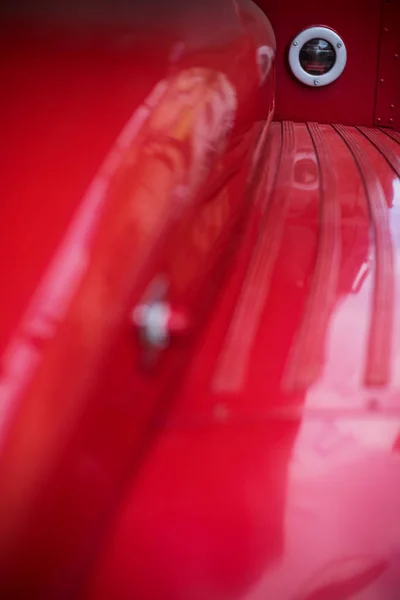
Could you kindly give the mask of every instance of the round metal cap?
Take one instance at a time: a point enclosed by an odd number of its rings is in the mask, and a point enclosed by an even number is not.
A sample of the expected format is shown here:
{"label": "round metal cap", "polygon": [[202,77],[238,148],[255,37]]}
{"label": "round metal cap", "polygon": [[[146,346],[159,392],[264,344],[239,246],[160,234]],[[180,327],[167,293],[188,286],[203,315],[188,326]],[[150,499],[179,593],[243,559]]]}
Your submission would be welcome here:
{"label": "round metal cap", "polygon": [[347,54],[346,47],[341,37],[334,31],[326,27],[312,27],[304,30],[298,35],[292,41],[289,53],[289,64],[293,73],[298,80],[306,85],[314,87],[321,87],[329,84],[336,80],[342,73],[345,67],[347,59]]}

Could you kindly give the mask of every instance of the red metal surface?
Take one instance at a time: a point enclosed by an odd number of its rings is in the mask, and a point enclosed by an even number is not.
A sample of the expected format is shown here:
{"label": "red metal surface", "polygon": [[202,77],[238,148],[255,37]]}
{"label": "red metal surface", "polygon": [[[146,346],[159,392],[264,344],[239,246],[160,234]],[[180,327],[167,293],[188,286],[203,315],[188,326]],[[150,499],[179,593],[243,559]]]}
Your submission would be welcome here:
{"label": "red metal surface", "polygon": [[[274,105],[274,34],[258,9],[246,0],[160,5],[157,20],[142,4],[112,12],[105,1],[93,21],[87,3],[45,1],[38,6],[57,7],[50,19],[40,26],[15,15],[2,21],[3,79],[2,141],[3,191],[0,276],[7,285],[0,316],[1,372],[0,537],[0,594],[2,598],[77,599],[92,568],[87,600],[204,598],[215,599],[337,600],[357,595],[358,600],[397,600],[400,594],[399,477],[399,257],[399,134],[358,127],[318,125],[315,120],[372,125],[378,60],[380,2],[262,4],[271,17],[278,37],[278,117],[314,120],[310,124],[287,122],[269,127]],[[317,90],[305,89],[291,79],[285,66],[284,47],[301,28],[313,24],[331,25],[344,37],[349,53],[348,69],[336,84]],[[155,296],[160,279],[170,281],[165,296],[172,306],[172,344],[160,354],[144,347],[131,322],[131,309]]]}
{"label": "red metal surface", "polygon": [[[14,14],[2,21],[4,49],[10,54],[10,62],[1,68],[5,87],[3,164],[6,191],[1,223],[3,251],[0,275],[9,285],[1,319],[2,350],[0,480],[4,483],[0,500],[0,588],[2,597],[61,598],[74,596],[100,544],[128,478],[134,473],[153,434],[153,418],[161,419],[225,276],[260,183],[259,163],[265,152],[265,138],[273,110],[275,39],[267,21],[256,7],[245,0],[208,6],[202,2],[180,12],[177,28],[159,23],[142,38],[130,23],[87,21],[83,9],[77,22],[61,10],[43,23],[24,21]],[[130,322],[132,307],[146,299],[157,276],[168,280],[167,298],[176,312],[187,316],[189,327],[166,353],[149,358]],[[205,27],[210,19],[225,25],[217,40]],[[143,77],[138,64],[147,71]],[[31,100],[27,114],[26,97]]]}
{"label": "red metal surface", "polygon": [[[158,438],[133,482],[87,594],[87,599],[168,598],[319,600],[348,598],[394,600],[400,595],[400,542],[398,526],[400,475],[396,446],[399,437],[400,309],[397,301],[393,306],[393,327],[387,334],[389,380],[386,386],[367,385],[364,375],[377,338],[371,337],[377,312],[385,312],[399,293],[400,181],[389,160],[393,153],[400,156],[400,145],[382,131],[287,123],[273,125],[266,164],[280,165],[275,185],[286,185],[288,205],[280,212],[275,233],[267,227],[278,191],[272,192],[258,227],[247,231],[233,270],[204,333],[179,395],[158,429]],[[395,285],[385,307],[373,300],[382,282],[378,254],[387,219],[393,251]],[[291,352],[299,342],[317,363],[308,380],[298,379],[296,389],[284,390],[288,366],[302,356]],[[255,265],[266,264],[272,244],[275,248],[271,275],[266,286],[256,285]],[[331,293],[314,296],[322,262],[327,276],[332,275]],[[299,336],[304,318],[323,328],[312,340]],[[378,207],[383,193],[382,218],[374,222],[375,236],[369,236],[374,215],[368,204]],[[367,183],[363,163],[358,161],[356,146],[371,168]],[[254,247],[248,270],[242,266],[249,262],[249,239]],[[293,174],[280,183],[281,172]],[[275,238],[264,245],[267,233]],[[320,310],[326,317],[318,321]]]}
{"label": "red metal surface", "polygon": [[382,11],[381,30],[377,84],[375,115],[375,124],[388,127],[392,127],[398,130],[400,129],[400,42],[399,34],[400,24],[400,4],[399,0],[383,1]]}
{"label": "red metal surface", "polygon": [[[277,57],[276,118],[303,121],[311,120],[326,123],[334,122],[352,125],[358,124],[372,126],[374,122],[375,101],[381,24],[381,7],[385,0],[342,0],[330,1],[310,0],[306,2],[295,0],[257,0],[257,4],[264,10],[272,24],[277,40]],[[317,89],[304,86],[293,77],[287,64],[287,55],[288,47],[295,36],[304,29],[316,25],[327,26],[337,31],[346,44],[348,55],[347,65],[341,77],[331,85]],[[398,0],[392,0],[392,4],[398,4]],[[392,79],[394,85],[398,79]]]}

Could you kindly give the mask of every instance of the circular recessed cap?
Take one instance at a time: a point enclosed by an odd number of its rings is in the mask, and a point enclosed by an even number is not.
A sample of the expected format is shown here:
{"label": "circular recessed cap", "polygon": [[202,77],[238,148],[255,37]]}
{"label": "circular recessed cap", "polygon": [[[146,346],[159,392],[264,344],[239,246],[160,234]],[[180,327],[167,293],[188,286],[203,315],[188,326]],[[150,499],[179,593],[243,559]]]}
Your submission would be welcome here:
{"label": "circular recessed cap", "polygon": [[328,85],[337,79],[342,73],[345,67],[347,59],[347,53],[345,45],[342,39],[339,35],[329,28],[323,27],[313,27],[304,30],[292,41],[289,53],[289,64],[292,71],[297,79],[308,86],[317,87]]}

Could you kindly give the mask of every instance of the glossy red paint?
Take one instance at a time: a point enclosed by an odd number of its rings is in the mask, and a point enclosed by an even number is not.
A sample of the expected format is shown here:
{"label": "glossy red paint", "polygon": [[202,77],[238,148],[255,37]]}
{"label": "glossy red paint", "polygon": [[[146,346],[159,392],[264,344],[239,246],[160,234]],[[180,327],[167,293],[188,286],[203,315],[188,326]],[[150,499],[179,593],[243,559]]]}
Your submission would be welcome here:
{"label": "glossy red paint", "polygon": [[[316,600],[351,598],[393,600],[400,594],[400,544],[398,526],[400,479],[396,445],[400,428],[399,387],[399,344],[400,310],[397,302],[393,307],[393,325],[387,332],[389,379],[386,386],[369,386],[365,376],[376,339],[370,337],[377,311],[383,316],[399,293],[399,222],[400,183],[398,167],[400,145],[382,131],[308,124],[273,124],[266,164],[276,165],[278,176],[256,234],[249,226],[231,274],[202,336],[180,392],[158,431],[158,437],[132,484],[86,599],[169,598]],[[379,266],[382,253],[380,235],[387,225],[393,252],[395,285],[381,307],[375,298],[387,284]],[[375,238],[369,237],[374,207],[385,199],[383,220],[375,222]],[[301,351],[294,351],[298,343],[310,358],[311,372],[304,374]],[[331,294],[322,294],[321,270],[327,282],[332,276]],[[289,197],[285,207],[278,206],[283,184]],[[304,318],[313,328],[306,339],[301,333]],[[250,239],[254,250],[248,259]],[[362,150],[361,163],[355,148]],[[366,173],[363,160],[371,169]],[[270,227],[271,212],[275,228]]]}
{"label": "glossy red paint", "polygon": [[[4,113],[10,116],[4,126],[8,142],[2,162],[6,167],[7,202],[3,212],[4,246],[15,259],[16,282],[8,290],[9,315],[2,313],[3,366],[0,390],[2,403],[0,477],[5,484],[0,499],[0,585],[2,597],[58,598],[75,594],[100,544],[126,484],[139,465],[154,432],[154,414],[159,420],[174,392],[226,274],[261,181],[260,166],[273,107],[275,39],[268,21],[254,5],[244,1],[220,3],[211,9],[202,2],[182,14],[178,28],[154,29],[142,40],[130,24],[91,22],[83,10],[83,28],[60,11],[47,22],[26,22],[14,14],[3,21],[5,45],[11,46],[11,66],[3,67],[9,93]],[[167,280],[166,298],[177,313],[186,315],[188,327],[167,351],[159,354],[144,346],[131,321],[131,310],[139,303],[151,300],[160,280]],[[215,41],[203,27],[211,17],[224,20],[225,31]],[[143,66],[143,57],[155,55],[163,57],[154,67]],[[16,177],[23,163],[29,164],[28,178]],[[29,118],[24,118],[24,102],[32,94]],[[9,262],[0,265],[3,280],[10,276]],[[26,233],[32,243],[23,250],[19,241]],[[128,84],[134,72],[140,83]],[[137,64],[147,71],[143,78]]]}
{"label": "glossy red paint", "polygon": [[[374,125],[378,62],[381,28],[381,9],[386,0],[340,0],[330,1],[310,0],[301,3],[296,0],[256,0],[258,4],[269,17],[276,36],[278,48],[276,66],[277,76],[276,99],[276,118],[303,121],[311,120],[326,123],[356,124],[370,126]],[[287,64],[287,56],[288,48],[296,35],[304,29],[316,25],[324,25],[337,31],[346,44],[348,55],[347,65],[341,77],[331,85],[316,89],[302,85],[293,77]],[[398,4],[398,0],[393,0],[392,4]]]}
{"label": "glossy red paint", "polygon": [[[112,15],[102,1],[94,19],[79,2],[79,20],[70,19],[78,3],[62,1],[45,25],[8,15],[2,39],[12,61],[2,66],[5,85],[5,166],[4,247],[16,261],[2,263],[0,273],[9,284],[6,309],[0,314],[4,357],[0,390],[3,414],[0,465],[0,594],[2,598],[170,599],[176,598],[310,600],[347,598],[397,600],[400,593],[400,547],[398,526],[399,336],[399,137],[380,130],[287,122],[270,124],[274,107],[274,33],[258,9],[248,0],[161,4],[157,19],[126,5]],[[269,7],[281,44],[292,28],[333,19],[351,51],[350,73],[355,76],[362,35],[368,29],[373,44],[362,51],[369,70],[318,96],[298,88],[284,70],[283,53],[279,57],[278,115],[324,120],[330,107],[332,120],[372,125],[376,76],[379,2],[301,6],[301,12],[291,3]],[[132,325],[132,309],[158,298],[172,305],[171,343],[163,351],[153,349]],[[130,22],[136,16],[146,32],[142,37]],[[32,100],[29,115],[25,113],[27,95]],[[23,253],[19,239],[31,240]],[[43,1],[47,11],[55,2]]]}
{"label": "glossy red paint", "polygon": [[400,2],[391,0],[390,2],[383,1],[381,27],[381,34],[378,71],[377,80],[377,93],[375,113],[375,124],[400,130],[400,87],[398,83],[400,75],[400,41],[398,33],[400,26]]}

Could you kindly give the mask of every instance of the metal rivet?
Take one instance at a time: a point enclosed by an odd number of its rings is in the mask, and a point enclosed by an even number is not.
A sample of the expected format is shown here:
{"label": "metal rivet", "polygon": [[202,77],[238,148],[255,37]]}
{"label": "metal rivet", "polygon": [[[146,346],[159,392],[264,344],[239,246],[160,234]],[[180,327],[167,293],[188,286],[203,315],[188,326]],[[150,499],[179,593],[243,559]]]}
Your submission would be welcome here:
{"label": "metal rivet", "polygon": [[383,84],[384,83],[384,79],[380,79],[380,83]]}
{"label": "metal rivet", "polygon": [[169,330],[168,326],[170,310],[170,306],[166,303],[161,301],[156,301],[151,303],[136,306],[132,313],[132,320],[134,325],[139,328],[142,340],[148,346],[161,349],[169,345]]}
{"label": "metal rivet", "polygon": [[394,58],[397,60],[399,58],[399,54],[395,53],[397,54],[394,54]]}
{"label": "metal rivet", "polygon": [[314,80],[314,85],[318,86],[319,84],[319,80],[315,79],[317,80]]}
{"label": "metal rivet", "polygon": [[379,116],[377,119],[378,122],[381,122],[381,118]]}
{"label": "metal rivet", "polygon": [[389,121],[391,123],[393,123],[393,118],[390,118]]}
{"label": "metal rivet", "polygon": [[341,42],[340,44],[339,42],[337,45],[337,48],[341,48],[342,46]]}
{"label": "metal rivet", "polygon": [[297,46],[298,44],[297,40],[296,42],[295,40],[293,43],[293,46]]}
{"label": "metal rivet", "polygon": [[384,32],[387,33],[388,32],[388,28],[384,28]]}
{"label": "metal rivet", "polygon": [[390,106],[390,110],[391,108],[393,110],[395,107],[394,103],[393,105],[392,103]]}

